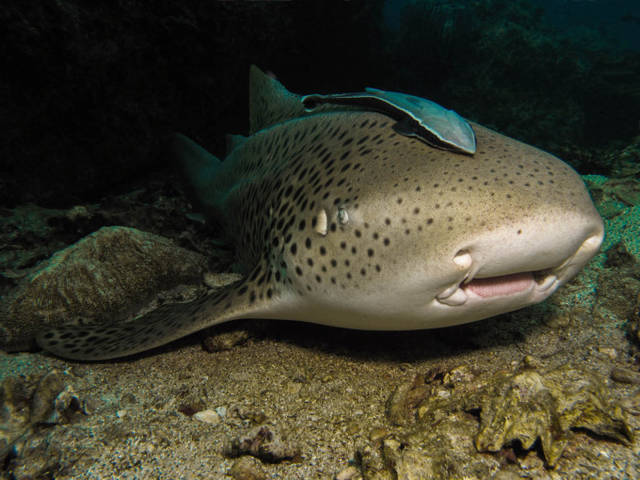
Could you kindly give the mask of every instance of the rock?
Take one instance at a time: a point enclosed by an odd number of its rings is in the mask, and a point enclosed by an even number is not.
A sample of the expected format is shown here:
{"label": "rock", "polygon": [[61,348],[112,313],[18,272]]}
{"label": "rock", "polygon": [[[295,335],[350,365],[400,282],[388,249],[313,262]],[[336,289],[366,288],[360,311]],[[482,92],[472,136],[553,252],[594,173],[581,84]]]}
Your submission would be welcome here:
{"label": "rock", "polygon": [[626,444],[632,441],[632,432],[621,407],[610,400],[608,389],[596,374],[568,366],[549,371],[541,371],[529,369],[513,374],[498,374],[481,395],[481,425],[475,440],[476,448],[482,452],[497,452],[514,440],[519,440],[524,449],[531,449],[538,438],[548,465],[553,466],[561,456],[572,428],[581,428]]}
{"label": "rock", "polygon": [[36,388],[31,401],[31,416],[30,420],[35,423],[41,422],[54,423],[49,421],[53,415],[55,404],[55,399],[65,387],[65,378],[59,371],[52,371],[43,377]]}
{"label": "rock", "polygon": [[251,456],[242,456],[235,461],[227,474],[235,480],[265,480],[267,476],[259,460]]}
{"label": "rock", "polygon": [[5,455],[18,444],[29,443],[36,432],[42,431],[42,427],[46,427],[55,424],[69,422],[76,412],[86,413],[85,407],[76,394],[70,382],[70,376],[61,372],[54,370],[42,376],[37,382],[20,377],[5,377],[0,386],[0,454]]}
{"label": "rock", "polygon": [[29,426],[29,419],[30,413],[29,406],[30,396],[24,382],[15,377],[5,377],[0,386],[0,453],[6,454],[17,439],[24,435]]}
{"label": "rock", "polygon": [[605,252],[620,242],[629,254],[634,258],[636,262],[640,262],[640,206],[626,207],[621,213],[609,220],[605,218],[605,227],[607,234],[600,249]]}
{"label": "rock", "polygon": [[640,182],[634,178],[628,178],[611,178],[602,185],[602,189],[626,204],[634,206],[640,205]]}
{"label": "rock", "polygon": [[353,466],[350,466],[340,471],[336,476],[334,480],[358,480],[363,478],[357,468]]}
{"label": "rock", "polygon": [[638,372],[624,368],[617,367],[612,370],[610,375],[613,380],[620,383],[623,383],[640,385],[640,372]]}
{"label": "rock", "polygon": [[628,332],[631,338],[638,344],[640,344],[640,294],[639,292],[635,299],[633,310],[629,319],[628,320]]}
{"label": "rock", "polygon": [[104,227],[57,253],[41,263],[36,270],[22,280],[18,286],[0,302],[0,349],[15,350],[29,348],[32,344],[35,333],[44,328],[70,324],[109,323],[120,321],[135,313],[155,298],[158,292],[169,290],[181,284],[199,284],[205,267],[205,258],[196,253],[177,247],[171,240],[128,227]]}
{"label": "rock", "polygon": [[472,436],[477,427],[477,419],[462,412],[453,413],[449,411],[443,413],[439,420],[434,423],[430,420],[425,422],[419,421],[401,433],[393,434],[374,444],[357,446],[356,458],[363,480],[419,480],[423,479],[446,480],[454,478],[477,479],[490,479],[499,464],[498,460],[487,456],[475,455]]}
{"label": "rock", "polygon": [[[214,352],[230,350],[237,345],[245,344],[251,335],[249,330],[243,329],[232,329],[232,330],[211,334],[206,336],[203,341],[203,346],[206,351],[212,353]],[[233,327],[236,325],[230,325]]]}
{"label": "rock", "polygon": [[270,427],[263,425],[254,428],[245,436],[233,440],[227,449],[226,454],[231,457],[237,457],[243,455],[251,455],[261,460],[272,463],[280,462],[288,459],[290,460],[300,456],[299,449],[282,440],[277,433],[273,431]]}
{"label": "rock", "polygon": [[[543,461],[537,457],[536,445],[541,445],[547,466],[554,466],[574,434],[573,429],[586,430],[595,434],[595,438],[604,437],[629,445],[634,438],[622,406],[611,400],[609,389],[597,374],[567,365],[560,368],[545,369],[531,356],[517,372],[502,371],[480,381],[465,368],[457,367],[445,374],[427,375],[429,392],[417,406],[417,419],[392,430],[378,429],[356,444],[355,464],[364,480],[431,479],[467,478],[477,480],[491,478],[502,468],[517,473],[515,466],[527,462],[540,465],[534,468],[544,471]],[[414,379],[396,392],[409,392],[423,382]],[[635,415],[637,399],[630,397],[623,408]],[[523,460],[522,449],[530,451]],[[411,397],[397,393],[398,399]],[[512,448],[515,441],[523,448]],[[503,478],[517,478],[505,473]],[[413,407],[408,414],[414,416]],[[488,456],[483,452],[496,452]]]}
{"label": "rock", "polygon": [[618,354],[614,347],[605,347],[601,346],[599,347],[598,348],[598,352],[602,354],[607,356],[612,361],[616,359]]}
{"label": "rock", "polygon": [[196,420],[213,425],[218,425],[221,421],[221,417],[217,412],[213,410],[207,409],[208,410],[203,410],[195,413],[193,416]]}
{"label": "rock", "polygon": [[397,426],[402,425],[406,425],[415,420],[415,412],[416,408],[428,395],[430,391],[430,387],[426,384],[424,375],[416,375],[411,383],[406,383],[398,386],[391,395],[387,401],[386,410],[387,417],[392,424]]}

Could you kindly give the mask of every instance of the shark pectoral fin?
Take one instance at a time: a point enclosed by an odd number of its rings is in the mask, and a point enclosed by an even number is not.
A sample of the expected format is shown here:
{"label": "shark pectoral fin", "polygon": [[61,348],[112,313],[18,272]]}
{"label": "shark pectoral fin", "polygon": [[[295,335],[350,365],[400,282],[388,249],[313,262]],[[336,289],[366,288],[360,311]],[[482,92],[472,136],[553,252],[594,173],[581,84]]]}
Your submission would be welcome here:
{"label": "shark pectoral fin", "polygon": [[300,96],[289,92],[277,79],[264,73],[253,64],[250,68],[249,110],[250,114],[250,134],[252,135],[258,131],[284,121],[302,116],[306,113]]}
{"label": "shark pectoral fin", "polygon": [[59,357],[78,360],[104,360],[131,355],[163,345],[209,326],[223,322],[236,317],[229,315],[227,303],[237,284],[233,284],[219,293],[203,297],[191,302],[164,305],[130,322],[113,325],[67,326],[45,331],[38,335],[36,339],[41,348]]}

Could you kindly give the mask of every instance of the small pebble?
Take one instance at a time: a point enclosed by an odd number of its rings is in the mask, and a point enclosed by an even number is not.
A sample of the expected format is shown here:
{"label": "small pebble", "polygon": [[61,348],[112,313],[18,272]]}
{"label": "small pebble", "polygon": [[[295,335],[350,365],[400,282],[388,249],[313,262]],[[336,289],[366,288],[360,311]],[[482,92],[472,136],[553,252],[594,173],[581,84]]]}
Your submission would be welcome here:
{"label": "small pebble", "polygon": [[203,341],[203,346],[206,351],[211,353],[230,350],[236,346],[246,343],[250,336],[250,331],[243,329],[229,331],[216,333],[206,337]]}
{"label": "small pebble", "polygon": [[341,471],[336,475],[335,480],[354,480],[359,477],[359,473],[357,469],[353,466],[349,466]]}
{"label": "small pebble", "polygon": [[626,411],[635,416],[640,416],[640,389],[633,394],[627,397],[622,399],[621,405]]}
{"label": "small pebble", "polygon": [[523,367],[529,369],[537,369],[542,367],[542,362],[541,364],[540,360],[535,357],[530,355],[527,355],[523,358],[522,363]]}
{"label": "small pebble", "polygon": [[613,380],[620,383],[635,384],[640,384],[640,373],[626,368],[616,367],[611,371],[610,376]]}
{"label": "small pebble", "polygon": [[217,412],[213,410],[207,409],[208,410],[203,410],[196,413],[193,416],[196,420],[213,425],[218,425],[221,421],[221,417]]}
{"label": "small pebble", "polygon": [[289,459],[289,460],[297,458],[300,453],[300,449],[296,446],[292,445],[280,438],[277,432],[270,427],[262,425],[254,428],[244,436],[232,440],[225,449],[225,455],[232,457],[239,457],[248,454],[267,462],[272,463],[277,463]]}
{"label": "small pebble", "polygon": [[68,210],[65,215],[70,221],[75,221],[79,219],[90,218],[92,215],[86,207],[81,205],[77,205]]}
{"label": "small pebble", "polygon": [[391,432],[387,429],[382,427],[377,427],[372,430],[369,435],[369,439],[373,442],[377,442],[383,439],[388,436]]}
{"label": "small pebble", "polygon": [[215,412],[222,418],[224,418],[227,414],[227,407],[223,406],[222,406],[215,408]]}
{"label": "small pebble", "polygon": [[443,382],[445,384],[454,384],[473,380],[474,376],[465,365],[461,365],[451,370],[444,375]]}
{"label": "small pebble", "polygon": [[264,480],[267,478],[263,468],[261,462],[255,458],[250,456],[242,456],[235,461],[227,474],[235,480]]}
{"label": "small pebble", "polygon": [[603,354],[607,356],[612,360],[615,360],[617,357],[617,353],[615,349],[611,347],[598,347],[598,351]]}

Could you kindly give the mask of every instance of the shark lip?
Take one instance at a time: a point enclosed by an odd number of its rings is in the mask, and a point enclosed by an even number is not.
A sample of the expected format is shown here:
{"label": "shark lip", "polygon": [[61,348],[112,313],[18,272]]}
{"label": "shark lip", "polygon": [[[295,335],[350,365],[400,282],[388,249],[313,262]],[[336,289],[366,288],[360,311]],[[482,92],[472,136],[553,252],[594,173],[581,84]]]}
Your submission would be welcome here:
{"label": "shark lip", "polygon": [[522,272],[489,277],[469,279],[465,278],[461,283],[452,285],[435,298],[441,303],[450,306],[459,306],[465,304],[469,297],[480,298],[484,300],[500,297],[504,297],[534,292],[538,295],[544,295],[548,291],[553,291],[552,287],[558,284],[558,277],[554,269],[544,269],[546,270]]}

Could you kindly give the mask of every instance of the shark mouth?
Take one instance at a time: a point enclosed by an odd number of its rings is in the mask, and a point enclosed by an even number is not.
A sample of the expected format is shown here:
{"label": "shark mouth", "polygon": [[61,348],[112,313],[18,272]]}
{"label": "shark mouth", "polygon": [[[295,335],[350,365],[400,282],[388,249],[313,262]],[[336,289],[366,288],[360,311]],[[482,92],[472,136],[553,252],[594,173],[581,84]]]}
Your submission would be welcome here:
{"label": "shark mouth", "polygon": [[440,303],[451,306],[458,306],[464,304],[469,297],[473,296],[488,300],[495,297],[504,297],[534,291],[538,294],[542,294],[553,291],[552,287],[558,283],[558,278],[551,270],[533,271],[483,278],[466,279],[461,284],[450,287],[436,297]]}
{"label": "shark mouth", "polygon": [[515,294],[528,289],[532,286],[535,281],[532,272],[520,273],[495,277],[485,278],[472,280],[463,287],[481,297],[490,297]]}

